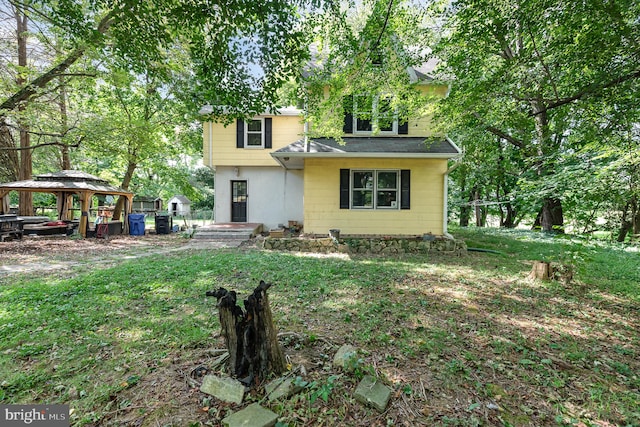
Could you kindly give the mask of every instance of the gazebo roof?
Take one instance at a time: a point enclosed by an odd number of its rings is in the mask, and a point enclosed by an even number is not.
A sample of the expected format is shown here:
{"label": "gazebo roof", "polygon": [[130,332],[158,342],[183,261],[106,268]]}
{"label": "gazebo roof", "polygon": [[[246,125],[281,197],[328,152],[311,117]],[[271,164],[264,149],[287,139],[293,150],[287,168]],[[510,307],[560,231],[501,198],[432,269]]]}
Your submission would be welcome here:
{"label": "gazebo roof", "polygon": [[43,192],[67,192],[78,193],[87,192],[99,194],[118,195],[132,196],[132,193],[119,187],[111,185],[105,180],[101,178],[81,171],[73,170],[65,170],[63,171],[38,175],[33,179],[0,184],[0,190],[10,191]]}

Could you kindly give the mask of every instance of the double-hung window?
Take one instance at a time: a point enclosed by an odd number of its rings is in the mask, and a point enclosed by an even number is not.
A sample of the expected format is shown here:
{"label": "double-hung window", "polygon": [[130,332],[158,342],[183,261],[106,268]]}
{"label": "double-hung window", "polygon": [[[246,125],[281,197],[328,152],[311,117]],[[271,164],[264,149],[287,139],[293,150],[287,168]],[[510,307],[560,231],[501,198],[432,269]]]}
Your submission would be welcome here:
{"label": "double-hung window", "polygon": [[241,148],[258,149],[262,148],[267,149],[272,148],[272,117],[265,117],[263,118],[256,118],[245,121],[241,119],[237,119],[236,140],[236,148]]}
{"label": "double-hung window", "polygon": [[353,209],[392,210],[399,209],[406,210],[410,209],[411,187],[411,170],[407,169],[398,170],[376,169],[340,169],[339,205],[341,209]]}
{"label": "double-hung window", "polygon": [[399,185],[400,171],[396,170],[353,170],[351,177],[351,208],[356,209],[399,209]]}
{"label": "double-hung window", "polygon": [[369,134],[373,133],[386,134],[398,134],[398,117],[396,111],[392,106],[391,97],[379,96],[355,95],[353,105],[353,128],[355,134]]}
{"label": "double-hung window", "polygon": [[249,120],[245,122],[245,139],[247,148],[264,148],[264,126],[263,119],[255,119]]}

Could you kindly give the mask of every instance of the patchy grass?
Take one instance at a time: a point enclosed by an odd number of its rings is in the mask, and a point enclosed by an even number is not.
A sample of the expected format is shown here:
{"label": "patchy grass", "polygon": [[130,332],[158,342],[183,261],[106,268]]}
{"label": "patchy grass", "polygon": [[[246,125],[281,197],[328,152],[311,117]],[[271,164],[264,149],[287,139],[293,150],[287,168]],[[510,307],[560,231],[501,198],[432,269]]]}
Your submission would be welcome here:
{"label": "patchy grass", "polygon": [[[56,277],[31,279],[17,273],[0,280],[0,403],[70,403],[73,425],[219,425],[222,418],[240,407],[208,397],[198,391],[198,367],[214,368],[215,349],[223,347],[213,300],[204,297],[205,291],[221,286],[231,288],[245,296],[263,279],[274,284],[269,292],[276,325],[282,333],[282,342],[303,392],[288,400],[263,404],[280,414],[279,425],[584,426],[640,426],[640,322],[640,266],[638,253],[619,247],[564,237],[556,238],[529,233],[471,229],[453,231],[471,246],[494,250],[501,254],[472,252],[461,258],[407,256],[390,258],[331,256],[268,252],[249,248],[218,250],[190,249],[119,261],[109,258],[109,266],[87,270],[86,265]],[[375,374],[395,390],[388,410],[381,414],[354,401],[353,392],[363,374]],[[577,277],[571,284],[531,281],[527,277],[534,259],[574,263]],[[346,342],[362,349],[350,375],[330,366],[336,348]],[[245,402],[262,400],[262,389],[249,394]]]}

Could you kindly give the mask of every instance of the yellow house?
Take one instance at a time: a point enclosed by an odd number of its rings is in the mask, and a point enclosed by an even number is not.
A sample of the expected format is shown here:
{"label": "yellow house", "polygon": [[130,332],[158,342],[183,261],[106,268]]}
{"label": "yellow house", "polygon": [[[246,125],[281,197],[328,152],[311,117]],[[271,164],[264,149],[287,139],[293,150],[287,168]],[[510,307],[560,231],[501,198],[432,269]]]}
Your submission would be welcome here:
{"label": "yellow house", "polygon": [[[343,144],[331,138],[305,138],[301,111],[293,108],[282,109],[274,114],[263,114],[246,121],[240,120],[229,126],[211,122],[204,122],[204,163],[215,170],[216,195],[215,222],[243,222],[262,223],[265,229],[272,229],[292,221],[302,222],[305,234],[326,235],[330,229],[340,229],[342,235],[373,235],[418,236],[427,233],[442,235],[447,233],[447,182],[448,160],[461,154],[459,148],[447,138],[432,134],[428,117],[402,123],[390,109],[384,109],[385,99],[377,97],[359,98],[354,96],[353,109],[345,116]],[[446,87],[422,83],[417,90],[446,92]]]}

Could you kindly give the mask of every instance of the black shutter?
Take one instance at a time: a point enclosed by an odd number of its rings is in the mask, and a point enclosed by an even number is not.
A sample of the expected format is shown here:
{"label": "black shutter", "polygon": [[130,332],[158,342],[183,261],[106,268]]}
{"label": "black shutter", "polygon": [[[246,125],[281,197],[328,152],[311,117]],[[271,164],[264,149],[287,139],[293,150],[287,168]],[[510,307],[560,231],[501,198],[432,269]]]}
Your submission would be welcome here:
{"label": "black shutter", "polygon": [[265,148],[272,148],[272,118],[265,118],[264,123],[265,121]]}
{"label": "black shutter", "polygon": [[340,209],[349,209],[349,193],[350,169],[340,169]]}
{"label": "black shutter", "polygon": [[398,134],[408,134],[408,121],[404,121],[406,122],[400,123],[398,125]]}
{"label": "black shutter", "polygon": [[237,122],[236,143],[236,147],[239,148],[244,148],[244,122],[242,119],[238,119]]}
{"label": "black shutter", "polygon": [[410,170],[401,170],[401,209],[410,209]]}
{"label": "black shutter", "polygon": [[343,99],[343,109],[345,114],[344,118],[343,131],[345,133],[353,133],[353,98],[354,97],[350,96]]}

